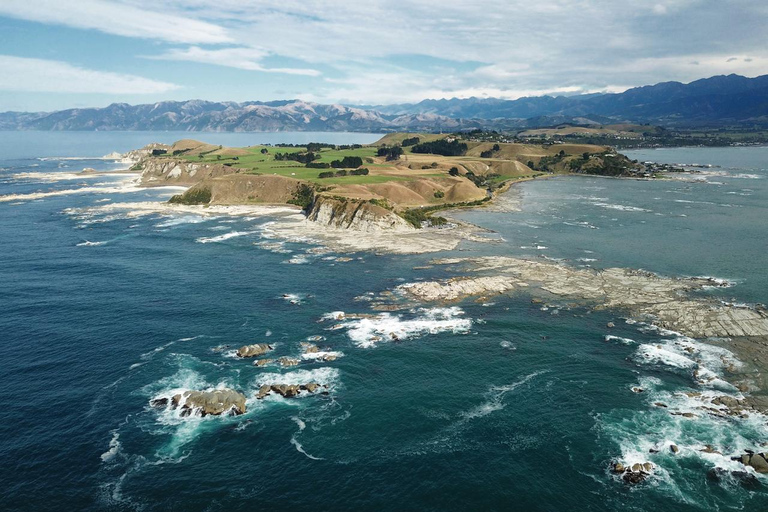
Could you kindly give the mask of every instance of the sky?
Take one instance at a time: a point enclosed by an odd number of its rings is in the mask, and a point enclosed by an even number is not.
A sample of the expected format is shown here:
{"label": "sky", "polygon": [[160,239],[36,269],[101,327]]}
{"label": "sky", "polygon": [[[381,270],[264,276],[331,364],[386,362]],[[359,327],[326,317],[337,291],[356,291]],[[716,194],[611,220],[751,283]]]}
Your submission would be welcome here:
{"label": "sky", "polygon": [[372,105],[415,102],[429,98],[498,97],[508,99],[530,96],[622,91],[631,87],[673,80],[685,82],[715,75],[735,73],[752,77],[768,73],[768,1],[764,0],[522,0],[414,0],[397,2],[384,0],[325,1],[309,0],[0,0],[0,110],[45,111],[79,107],[100,107],[116,102],[136,104],[167,100],[262,101],[296,98],[316,102]]}

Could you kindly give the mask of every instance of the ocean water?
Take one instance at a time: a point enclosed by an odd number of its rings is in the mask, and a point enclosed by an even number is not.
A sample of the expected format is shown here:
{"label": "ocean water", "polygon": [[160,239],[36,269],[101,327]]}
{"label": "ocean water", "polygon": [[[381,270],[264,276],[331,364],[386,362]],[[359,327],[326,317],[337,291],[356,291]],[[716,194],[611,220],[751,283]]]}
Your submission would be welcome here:
{"label": "ocean water", "polygon": [[[499,297],[485,304],[469,300],[448,308],[425,305],[386,314],[371,309],[372,298],[405,282],[451,276],[444,268],[421,268],[433,257],[327,253],[311,241],[274,239],[269,225],[280,217],[147,213],[140,205],[167,199],[176,189],[135,189],[128,176],[86,177],[75,174],[82,168],[119,169],[118,163],[91,158],[181,136],[167,133],[22,133],[0,138],[1,334],[0,477],[4,510],[577,510],[762,510],[768,506],[766,478],[706,477],[711,468],[740,469],[729,457],[768,439],[765,418],[733,419],[673,417],[669,411],[695,411],[698,403],[681,392],[738,395],[726,385],[705,389],[691,377],[696,365],[722,373],[721,360],[734,357],[726,350],[624,320],[619,312],[532,302],[528,296]],[[563,259],[573,265],[640,267],[667,275],[708,275],[733,281],[733,287],[711,291],[726,300],[766,303],[765,258],[768,150],[764,148],[633,152],[633,158],[718,165],[686,181],[645,182],[578,177],[529,182],[509,192],[522,201],[522,212],[461,212],[461,217],[495,231],[496,244],[467,244],[451,255],[508,254]],[[246,392],[249,412],[237,417],[184,418],[149,406],[149,399],[183,390],[227,386]],[[232,356],[232,350],[246,343],[269,342],[276,357],[299,355],[301,340],[322,335],[320,346],[340,356],[333,362],[306,360],[294,368],[257,368]],[[311,380],[328,386],[326,395],[255,400],[253,395],[264,382],[302,383]],[[654,476],[639,486],[627,487],[607,470],[612,460],[653,462]],[[197,134],[221,144],[259,144],[259,134]],[[328,142],[370,142],[378,136],[357,134]],[[337,311],[374,315],[368,318],[325,319]],[[304,142],[305,134],[278,134],[280,142]],[[378,333],[396,332],[401,342],[375,341]],[[714,444],[724,455],[700,453],[705,444]],[[108,204],[135,202],[137,207],[110,209]],[[669,410],[652,406],[664,400]]]}

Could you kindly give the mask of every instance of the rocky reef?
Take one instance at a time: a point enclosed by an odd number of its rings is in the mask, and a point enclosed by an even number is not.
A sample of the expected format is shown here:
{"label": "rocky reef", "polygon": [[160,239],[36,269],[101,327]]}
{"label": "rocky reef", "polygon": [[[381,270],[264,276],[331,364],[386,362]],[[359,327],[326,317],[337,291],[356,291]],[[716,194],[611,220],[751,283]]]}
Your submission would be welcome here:
{"label": "rocky reef", "polygon": [[722,337],[768,337],[768,317],[763,310],[724,304],[703,298],[689,297],[687,293],[717,284],[711,280],[699,278],[668,278],[644,271],[616,268],[601,270],[579,269],[556,263],[504,257],[486,257],[469,259],[460,258],[437,260],[433,263],[446,265],[471,264],[471,271],[493,274],[476,277],[459,277],[442,281],[419,282],[401,285],[398,289],[405,294],[420,300],[450,302],[470,296],[483,296],[525,290],[535,293],[539,290],[555,296],[578,301],[589,301],[602,308],[623,309],[635,317],[651,321],[658,326],[680,332],[693,338]]}

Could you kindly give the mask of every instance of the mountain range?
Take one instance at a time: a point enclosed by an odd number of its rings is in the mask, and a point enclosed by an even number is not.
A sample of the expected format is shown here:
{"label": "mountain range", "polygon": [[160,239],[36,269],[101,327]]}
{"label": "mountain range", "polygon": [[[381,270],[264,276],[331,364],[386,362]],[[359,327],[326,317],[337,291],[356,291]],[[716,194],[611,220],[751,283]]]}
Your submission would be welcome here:
{"label": "mountain range", "polygon": [[451,131],[481,128],[522,128],[553,125],[568,122],[579,124],[606,124],[614,122],[646,123],[672,127],[768,126],[768,75],[751,78],[731,74],[698,80],[690,83],[668,82],[630,89],[622,93],[530,97],[511,100],[484,98],[425,100],[418,103],[355,107],[336,104],[329,105],[295,100],[263,102],[213,102],[200,100],[170,101],[135,106],[119,103],[103,108],[82,108],[48,112],[0,112],[0,130],[164,130],[211,131]]}

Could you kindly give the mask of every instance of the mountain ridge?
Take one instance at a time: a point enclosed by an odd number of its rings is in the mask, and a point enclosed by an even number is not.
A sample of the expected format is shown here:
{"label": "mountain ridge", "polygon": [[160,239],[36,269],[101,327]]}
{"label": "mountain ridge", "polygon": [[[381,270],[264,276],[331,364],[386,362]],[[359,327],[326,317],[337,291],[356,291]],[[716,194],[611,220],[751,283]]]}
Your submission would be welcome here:
{"label": "mountain ridge", "polygon": [[745,125],[768,126],[768,74],[752,78],[731,74],[705,78],[688,83],[668,82],[632,88],[620,93],[597,93],[572,96],[540,96],[506,100],[497,98],[427,99],[417,103],[370,106],[323,104],[299,100],[249,101],[243,102],[198,100],[168,101],[136,105],[117,103],[101,108],[78,108],[49,112],[0,112],[0,130],[150,130],[271,132],[290,131],[453,131],[483,128],[490,129],[524,128],[557,124],[565,122],[601,124],[628,122],[677,127]]}

